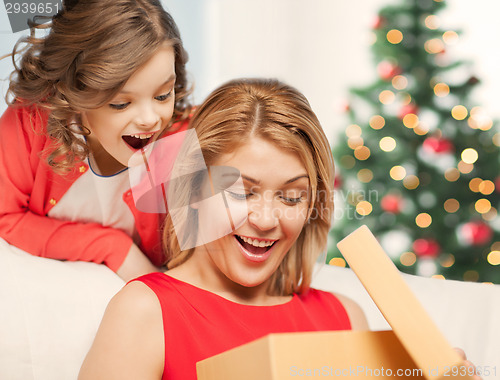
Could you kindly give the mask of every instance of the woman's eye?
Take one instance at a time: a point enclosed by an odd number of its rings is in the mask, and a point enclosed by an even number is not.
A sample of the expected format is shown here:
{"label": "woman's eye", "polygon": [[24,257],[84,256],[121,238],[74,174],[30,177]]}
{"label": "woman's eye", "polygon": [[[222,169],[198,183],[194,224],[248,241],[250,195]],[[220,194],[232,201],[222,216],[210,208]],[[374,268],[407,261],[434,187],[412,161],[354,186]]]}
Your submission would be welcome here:
{"label": "woman's eye", "polygon": [[165,94],[155,97],[155,99],[161,102],[165,101],[170,98],[172,94],[172,90],[170,91],[166,94]]}
{"label": "woman's eye", "polygon": [[224,191],[229,194],[230,197],[236,200],[245,200],[249,198],[252,194],[250,193],[242,193],[234,192],[227,190]]}
{"label": "woman's eye", "polygon": [[131,103],[118,103],[116,104],[109,104],[110,107],[117,110],[122,110],[126,108]]}
{"label": "woman's eye", "polygon": [[292,205],[296,205],[302,202],[303,200],[303,198],[301,197],[297,198],[287,197],[282,197],[282,199],[285,204]]}

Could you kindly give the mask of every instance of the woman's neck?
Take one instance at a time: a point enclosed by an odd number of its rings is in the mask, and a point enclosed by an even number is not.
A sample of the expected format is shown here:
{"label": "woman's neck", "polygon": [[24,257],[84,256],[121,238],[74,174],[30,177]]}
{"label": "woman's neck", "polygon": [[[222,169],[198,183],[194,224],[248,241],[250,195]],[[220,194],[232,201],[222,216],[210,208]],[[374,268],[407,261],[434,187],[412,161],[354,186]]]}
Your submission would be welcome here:
{"label": "woman's neck", "polygon": [[286,303],[291,300],[292,296],[273,296],[268,294],[268,281],[257,286],[247,287],[234,282],[218,270],[212,270],[212,265],[205,260],[198,261],[194,253],[186,262],[166,272],[166,274],[177,279],[218,295],[233,302],[247,305],[262,306],[268,306]]}

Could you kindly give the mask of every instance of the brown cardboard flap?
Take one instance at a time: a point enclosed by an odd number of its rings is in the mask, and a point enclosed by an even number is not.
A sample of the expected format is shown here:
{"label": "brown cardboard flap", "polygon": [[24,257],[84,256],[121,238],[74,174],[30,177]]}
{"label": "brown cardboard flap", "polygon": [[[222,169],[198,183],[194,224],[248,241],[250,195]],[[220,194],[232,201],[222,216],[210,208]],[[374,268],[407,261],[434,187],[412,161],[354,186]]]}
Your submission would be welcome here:
{"label": "brown cardboard flap", "polygon": [[[340,251],[392,328],[394,332],[415,362],[419,368],[438,368],[440,373],[428,373],[427,379],[438,379],[453,366],[462,366],[462,361],[458,354],[454,351],[405,282],[394,264],[385,252],[367,226],[362,226],[353,232],[337,244]],[[471,379],[470,375],[456,378]]]}

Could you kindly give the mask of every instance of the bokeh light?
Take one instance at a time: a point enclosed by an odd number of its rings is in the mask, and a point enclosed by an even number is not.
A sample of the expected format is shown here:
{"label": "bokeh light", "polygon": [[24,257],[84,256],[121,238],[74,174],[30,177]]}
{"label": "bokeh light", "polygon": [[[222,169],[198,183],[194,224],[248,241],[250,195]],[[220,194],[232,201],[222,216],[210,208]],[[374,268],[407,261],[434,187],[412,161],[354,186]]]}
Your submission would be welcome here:
{"label": "bokeh light", "polygon": [[437,83],[434,87],[433,89],[436,96],[440,97],[444,97],[448,95],[450,93],[450,89],[448,85],[444,83]]}
{"label": "bokeh light", "polygon": [[408,85],[408,80],[405,76],[401,75],[396,75],[392,80],[392,84],[395,89],[400,90],[404,90]]}
{"label": "bokeh light", "polygon": [[345,168],[348,169],[352,169],[354,166],[356,162],[356,161],[353,156],[347,155],[345,155],[340,158],[341,165]]}
{"label": "bokeh light", "polygon": [[479,279],[479,274],[477,271],[473,270],[468,270],[464,273],[463,278],[464,281],[477,282]]}
{"label": "bokeh light", "polygon": [[460,207],[460,203],[456,199],[452,198],[445,200],[444,207],[445,211],[449,213],[454,213],[458,211]]}
{"label": "bokeh light", "polygon": [[463,174],[467,174],[471,172],[474,168],[474,165],[472,164],[467,163],[463,161],[460,161],[457,166],[458,166],[458,170]]}
{"label": "bokeh light", "polygon": [[417,115],[413,113],[409,113],[403,117],[403,123],[406,127],[411,129],[416,127],[418,125],[419,119]]}
{"label": "bokeh light", "polygon": [[441,23],[441,21],[439,17],[435,15],[430,15],[425,18],[424,23],[426,27],[432,30],[438,29]]}
{"label": "bokeh light", "polygon": [[443,33],[443,41],[448,45],[454,45],[457,43],[458,43],[459,38],[458,34],[454,31],[447,31]]}
{"label": "bokeh light", "polygon": [[407,175],[403,180],[403,186],[409,190],[413,190],[417,188],[419,186],[420,182],[419,178],[417,176],[413,175]]}
{"label": "bokeh light", "polygon": [[463,150],[461,154],[461,160],[467,164],[473,164],[477,161],[478,157],[478,154],[476,150],[472,148],[468,148],[464,150]]}
{"label": "bokeh light", "polygon": [[373,129],[378,130],[382,129],[385,125],[385,120],[382,116],[378,115],[375,115],[370,118],[369,124]]}
{"label": "bokeh light", "polygon": [[425,228],[429,227],[432,223],[432,217],[427,213],[419,213],[415,219],[416,225],[421,228]]}
{"label": "bokeh light", "polygon": [[477,177],[472,179],[469,182],[469,187],[471,191],[476,192],[476,193],[480,191],[479,188],[479,187],[483,180],[480,178]]}
{"label": "bokeh light", "polygon": [[496,265],[500,265],[500,251],[496,250],[492,251],[487,255],[487,260],[489,264],[496,266]]}
{"label": "bokeh light", "polygon": [[436,54],[441,53],[444,49],[444,44],[442,40],[438,38],[434,38],[429,40],[425,42],[424,47],[427,53],[432,54]]}
{"label": "bokeh light", "polygon": [[349,147],[353,150],[354,150],[359,147],[364,145],[364,141],[363,138],[359,137],[352,137],[348,139],[347,143]]}
{"label": "bokeh light", "polygon": [[483,180],[479,185],[479,186],[478,190],[484,195],[488,195],[492,194],[495,189],[495,185],[492,181],[488,180]]}
{"label": "bokeh light", "polygon": [[379,95],[379,100],[382,104],[387,105],[393,103],[395,99],[395,93],[389,90],[383,90]]}
{"label": "bokeh light", "polygon": [[403,179],[406,175],[406,171],[404,167],[399,165],[392,167],[390,170],[390,176],[393,180],[397,180],[398,181]]}
{"label": "bokeh light", "polygon": [[415,254],[412,252],[403,252],[405,253],[401,254],[400,259],[401,264],[405,266],[411,266],[415,264],[417,259]]}
{"label": "bokeh light", "polygon": [[449,254],[441,254],[439,258],[439,263],[442,267],[447,268],[448,268],[454,265],[455,261],[455,256],[451,254],[447,253]]}
{"label": "bokeh light", "polygon": [[396,147],[396,140],[393,138],[389,136],[385,136],[387,137],[384,137],[380,140],[379,145],[381,149],[382,150],[386,152],[390,152],[394,150]]}
{"label": "bokeh light", "polygon": [[389,30],[386,36],[389,43],[390,42],[392,44],[399,44],[403,39],[403,33],[400,31],[396,29]]}
{"label": "bokeh light", "polygon": [[487,199],[483,198],[476,201],[475,205],[475,209],[478,213],[483,214],[484,214],[490,211],[491,207],[491,202]]}
{"label": "bokeh light", "polygon": [[460,171],[456,168],[449,168],[448,170],[447,168],[444,174],[446,180],[450,182],[454,182],[458,180],[460,176]]}
{"label": "bokeh light", "polygon": [[452,117],[456,119],[457,120],[462,120],[466,118],[468,114],[468,112],[467,108],[462,105],[457,105],[453,107],[451,111]]}
{"label": "bokeh light", "polygon": [[341,267],[346,267],[346,263],[344,259],[339,257],[334,257],[329,261],[329,265]]}
{"label": "bokeh light", "polygon": [[365,183],[369,183],[373,178],[373,172],[369,169],[366,168],[359,170],[357,174],[357,177],[359,181]]}
{"label": "bokeh light", "polygon": [[365,146],[360,146],[354,149],[354,156],[359,160],[363,161],[369,158],[371,153],[369,148]]}
{"label": "bokeh light", "polygon": [[356,206],[356,211],[359,215],[366,216],[370,214],[372,212],[373,208],[371,203],[367,201],[360,201]]}
{"label": "bokeh light", "polygon": [[360,137],[362,133],[361,127],[359,125],[355,124],[352,124],[347,127],[345,132],[347,137],[350,138],[356,137]]}

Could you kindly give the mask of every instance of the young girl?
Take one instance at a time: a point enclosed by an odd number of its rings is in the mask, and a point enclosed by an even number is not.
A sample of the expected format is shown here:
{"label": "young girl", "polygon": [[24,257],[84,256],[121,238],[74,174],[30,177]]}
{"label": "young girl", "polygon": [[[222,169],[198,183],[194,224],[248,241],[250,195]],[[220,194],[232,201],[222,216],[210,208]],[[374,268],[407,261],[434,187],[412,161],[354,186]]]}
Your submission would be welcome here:
{"label": "young girl", "polygon": [[[227,83],[212,93],[196,111],[192,121],[207,168],[185,178],[186,183],[177,187],[189,190],[191,202],[186,212],[196,215],[196,223],[173,223],[169,217],[164,236],[168,254],[168,272],[145,275],[124,287],[109,304],[93,345],[82,367],[79,379],[196,379],[196,362],[273,332],[332,330],[366,328],[366,321],[360,308],[350,300],[321,291],[309,288],[314,264],[325,248],[333,210],[333,162],[328,142],[315,115],[303,95],[291,87],[274,80],[240,80]],[[229,218],[233,227],[225,236],[213,240],[209,235]],[[199,235],[193,248],[182,251],[179,247],[188,234]],[[224,200],[219,208],[214,196],[223,193]],[[177,157],[184,162],[189,162],[189,155]]]}
{"label": "young girl", "polygon": [[105,264],[126,280],[153,271],[164,264],[164,254],[161,248],[159,214],[139,212],[134,205],[127,174],[128,161],[133,154],[162,137],[186,128],[190,109],[185,67],[187,59],[176,24],[158,0],[81,0],[64,2],[62,10],[53,18],[48,35],[43,38],[37,35],[46,25],[34,25],[30,36],[16,45],[12,57],[22,56],[12,76],[9,91],[13,101],[0,120],[0,236],[10,244],[37,256],[65,260],[82,260]]}

